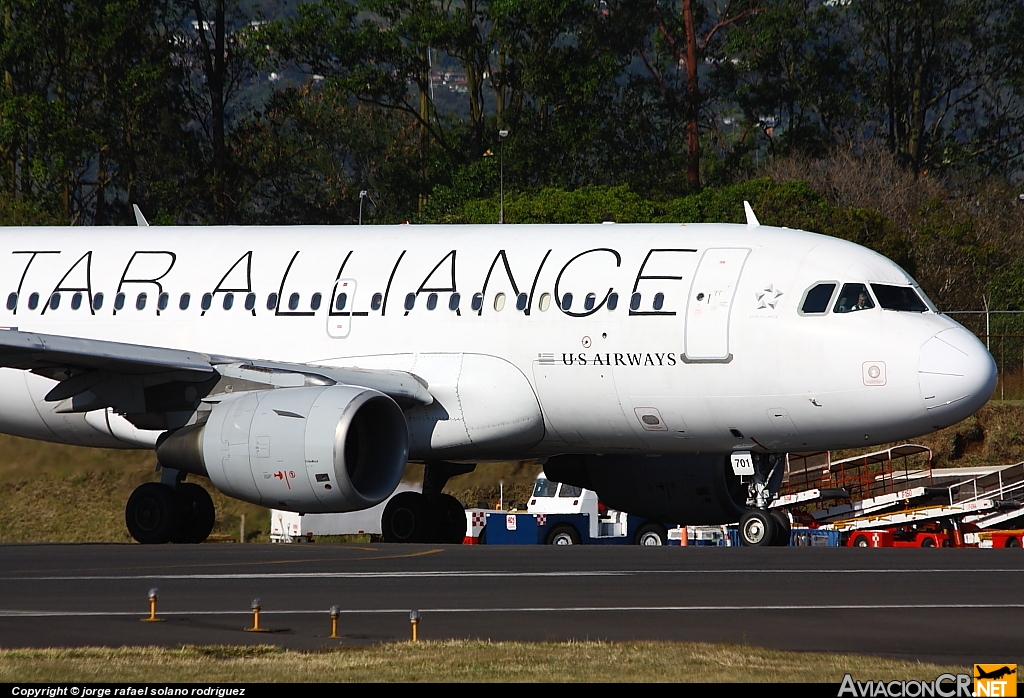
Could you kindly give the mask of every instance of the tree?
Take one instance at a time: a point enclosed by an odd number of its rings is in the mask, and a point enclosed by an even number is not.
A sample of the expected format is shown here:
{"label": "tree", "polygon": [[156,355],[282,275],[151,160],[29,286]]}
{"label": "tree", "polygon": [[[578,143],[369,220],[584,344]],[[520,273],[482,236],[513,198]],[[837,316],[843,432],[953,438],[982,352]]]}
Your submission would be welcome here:
{"label": "tree", "polygon": [[1024,154],[1024,87],[1019,76],[1024,75],[1024,13],[1019,4],[997,0],[857,0],[845,11],[854,31],[859,54],[855,54],[858,75],[870,122],[876,123],[889,148],[904,166],[915,172],[959,163],[980,162],[1003,172]]}

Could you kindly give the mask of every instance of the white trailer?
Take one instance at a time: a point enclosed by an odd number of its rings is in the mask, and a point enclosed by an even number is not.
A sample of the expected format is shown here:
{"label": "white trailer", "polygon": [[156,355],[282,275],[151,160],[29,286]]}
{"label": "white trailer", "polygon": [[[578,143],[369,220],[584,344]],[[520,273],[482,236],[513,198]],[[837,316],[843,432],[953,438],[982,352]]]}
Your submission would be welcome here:
{"label": "white trailer", "polygon": [[380,535],[382,531],[381,524],[382,513],[391,497],[406,491],[422,492],[422,484],[401,482],[389,499],[367,510],[342,513],[303,514],[273,509],[271,511],[271,542],[289,543],[321,535],[344,535],[363,534]]}

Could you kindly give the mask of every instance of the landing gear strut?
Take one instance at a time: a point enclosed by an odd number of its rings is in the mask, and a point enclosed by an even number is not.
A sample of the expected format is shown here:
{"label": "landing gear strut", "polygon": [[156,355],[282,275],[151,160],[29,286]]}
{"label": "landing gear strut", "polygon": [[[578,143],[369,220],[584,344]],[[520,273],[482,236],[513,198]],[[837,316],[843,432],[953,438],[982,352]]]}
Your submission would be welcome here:
{"label": "landing gear strut", "polygon": [[475,468],[475,464],[460,464],[440,461],[426,463],[424,471],[423,493],[404,492],[394,496],[385,508],[381,521],[383,538],[386,542],[407,543],[437,543],[462,544],[466,531],[465,510],[456,498],[441,492],[448,480],[453,476],[470,472]]}
{"label": "landing gear strut", "polygon": [[791,526],[788,516],[780,511],[767,509],[781,485],[785,466],[785,456],[777,454],[751,454],[754,465],[754,474],[748,485],[748,496],[747,505],[751,507],[742,516],[739,523],[739,535],[741,543],[745,546],[789,546]]}
{"label": "landing gear strut", "polygon": [[153,482],[140,485],[131,495],[126,505],[125,518],[129,533],[137,541],[144,544],[183,543],[201,543],[208,537],[215,523],[215,509],[211,498],[204,488],[196,484],[183,482],[185,473],[165,468],[160,483]]}

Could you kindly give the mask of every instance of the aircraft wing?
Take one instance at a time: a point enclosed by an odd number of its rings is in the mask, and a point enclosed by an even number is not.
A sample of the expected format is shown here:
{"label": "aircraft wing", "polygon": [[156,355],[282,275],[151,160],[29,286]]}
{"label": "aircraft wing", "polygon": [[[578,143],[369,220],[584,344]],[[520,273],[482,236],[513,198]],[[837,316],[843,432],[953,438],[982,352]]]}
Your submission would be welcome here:
{"label": "aircraft wing", "polygon": [[77,413],[108,406],[123,414],[171,411],[182,406],[167,403],[175,383],[199,387],[203,396],[214,394],[226,385],[233,384],[228,390],[343,384],[371,388],[390,396],[402,405],[431,404],[433,399],[424,380],[413,374],[400,371],[345,368],[268,361],[206,354],[178,349],[7,330],[0,332],[0,366],[27,370],[60,381],[46,396],[47,402],[68,401],[57,411]]}

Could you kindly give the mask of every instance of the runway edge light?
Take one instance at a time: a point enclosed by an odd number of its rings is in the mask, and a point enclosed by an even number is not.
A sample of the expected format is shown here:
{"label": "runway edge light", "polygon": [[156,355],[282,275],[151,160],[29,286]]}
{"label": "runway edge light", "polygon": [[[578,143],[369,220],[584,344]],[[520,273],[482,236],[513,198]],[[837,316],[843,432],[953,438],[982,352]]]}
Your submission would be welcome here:
{"label": "runway edge light", "polygon": [[158,588],[154,587],[149,590],[148,595],[150,614],[147,618],[139,619],[143,622],[164,622],[166,619],[156,617],[156,606],[158,598]]}

